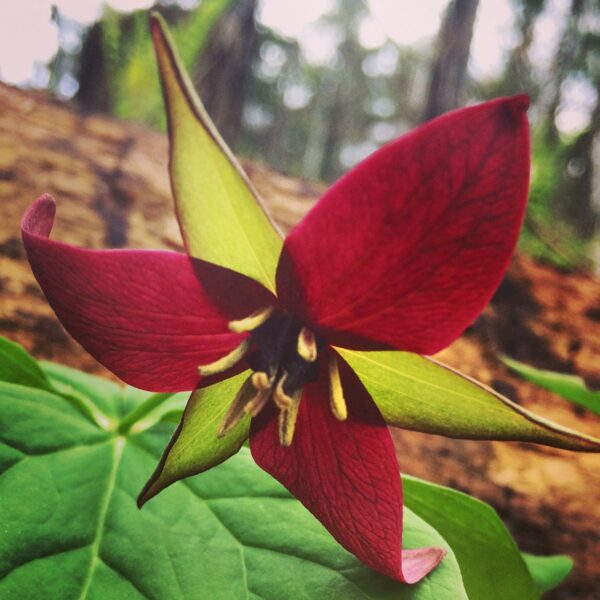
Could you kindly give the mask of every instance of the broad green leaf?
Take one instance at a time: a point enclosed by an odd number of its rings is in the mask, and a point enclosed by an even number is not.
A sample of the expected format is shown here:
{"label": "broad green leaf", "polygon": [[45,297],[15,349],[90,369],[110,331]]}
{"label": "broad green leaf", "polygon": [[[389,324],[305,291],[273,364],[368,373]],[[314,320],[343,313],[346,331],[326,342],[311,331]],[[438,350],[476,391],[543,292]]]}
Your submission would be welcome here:
{"label": "broad green leaf", "polygon": [[533,442],[573,450],[600,452],[600,440],[561,426],[533,414],[487,387],[430,358],[407,352],[359,352],[338,348],[337,350],[355,371],[379,408],[387,423],[403,428],[458,438],[508,440]]}
{"label": "broad green leaf", "polygon": [[154,12],[150,21],[168,119],[170,143],[170,171],[176,211],[187,250],[192,256],[236,271],[256,280],[274,292],[276,268],[282,245],[282,239],[267,215],[255,191],[233,155],[213,125],[182,66],[161,16]]}
{"label": "broad green leaf", "polygon": [[137,433],[142,431],[151,427],[169,415],[176,414],[181,418],[189,396],[185,391],[181,393],[157,393],[147,397],[143,402],[141,402],[122,419],[119,424],[119,433],[126,434],[129,432]]}
{"label": "broad green leaf", "polygon": [[526,364],[505,356],[500,359],[510,368],[526,379],[561,396],[570,401],[590,410],[600,416],[600,391],[592,391],[586,385],[584,380],[579,376],[534,368]]}
{"label": "broad green leaf", "polygon": [[[466,600],[458,565],[451,549],[441,564],[424,581],[414,587],[400,584],[369,570],[339,546],[327,532],[283,487],[255,466],[246,448],[227,462],[197,477],[175,484],[139,512],[134,499],[173,430],[163,422],[138,434],[119,435],[102,430],[88,421],[61,396],[32,388],[2,383],[0,399],[0,597],[24,600],[44,600],[209,598],[216,600],[236,598],[353,599]],[[448,547],[439,534],[411,511],[406,511],[405,546],[410,547],[431,545]],[[123,393],[119,388],[110,414],[121,413]]]}
{"label": "broad green leaf", "polygon": [[121,418],[135,407],[148,394],[140,390],[85,373],[63,365],[47,362],[40,362],[40,366],[51,382],[53,389],[59,393],[76,406],[87,416],[101,427],[107,430],[115,430]]}
{"label": "broad green leaf", "polygon": [[458,561],[467,593],[470,599],[505,600],[509,597],[521,600],[535,600],[539,595],[529,572],[513,539],[492,507],[472,497],[457,491],[408,476],[403,476],[405,505],[437,530],[451,546]]}
{"label": "broad green leaf", "polygon": [[25,385],[49,391],[53,390],[50,383],[41,369],[33,357],[28,354],[21,345],[0,336],[0,381]]}
{"label": "broad green leaf", "polygon": [[539,594],[545,593],[555,588],[562,583],[564,579],[568,576],[573,566],[573,561],[570,557],[565,555],[543,556],[537,556],[526,553],[522,553],[523,558],[529,570],[534,581]]}
{"label": "broad green leaf", "polygon": [[250,374],[248,370],[235,376],[205,388],[193,391],[179,425],[163,454],[161,461],[140,495],[139,502],[143,504],[166,487],[178,480],[206,471],[221,463],[237,452],[248,437],[250,422],[249,416],[245,416],[235,428],[222,438],[217,438],[217,431],[231,403],[244,382]]}
{"label": "broad green leaf", "polygon": [[58,381],[52,381],[31,355],[20,345],[0,336],[0,381],[19,384],[61,394],[78,410],[91,421],[105,428],[110,428],[110,420],[90,401],[64,386]]}

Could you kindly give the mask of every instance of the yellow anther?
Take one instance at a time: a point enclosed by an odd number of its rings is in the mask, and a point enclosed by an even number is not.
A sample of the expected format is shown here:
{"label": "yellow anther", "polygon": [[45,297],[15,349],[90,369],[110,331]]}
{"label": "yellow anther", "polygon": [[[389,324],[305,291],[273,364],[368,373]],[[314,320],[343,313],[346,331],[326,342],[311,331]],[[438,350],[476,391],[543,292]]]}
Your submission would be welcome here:
{"label": "yellow anther", "polygon": [[329,359],[328,368],[329,375],[330,403],[331,409],[334,415],[337,419],[342,421],[347,419],[347,408],[343,393],[338,364],[335,356],[331,356]]}
{"label": "yellow anther", "polygon": [[257,416],[263,408],[271,396],[270,389],[263,389],[258,391],[254,397],[247,403],[244,409],[246,413],[253,417]]}
{"label": "yellow anther", "polygon": [[272,380],[269,379],[268,375],[264,372],[254,372],[251,377],[252,384],[256,390],[269,390],[272,384]]}
{"label": "yellow anther", "polygon": [[252,400],[256,392],[253,386],[250,378],[248,378],[241,387],[238,393],[231,404],[222,421],[217,432],[217,437],[221,438],[231,431],[241,420],[245,413],[245,408]]}
{"label": "yellow anther", "polygon": [[295,428],[301,397],[301,390],[297,390],[291,398],[291,404],[289,408],[280,411],[279,416],[279,432],[280,442],[282,446],[287,447],[291,445],[294,436]]}
{"label": "yellow anther", "polygon": [[269,318],[273,311],[273,307],[271,306],[259,310],[253,313],[249,316],[243,319],[230,321],[228,325],[229,329],[233,332],[238,333],[248,332],[254,330],[262,324]]}
{"label": "yellow anther", "polygon": [[299,334],[297,344],[297,352],[306,362],[314,362],[317,357],[317,347],[314,334],[310,329],[303,327]]}
{"label": "yellow anther", "polygon": [[289,396],[285,393],[283,389],[283,385],[287,377],[287,373],[284,372],[280,379],[279,379],[273,392],[273,400],[277,407],[281,410],[285,410],[289,409],[293,402],[293,398]]}
{"label": "yellow anther", "polygon": [[200,375],[204,377],[221,373],[235,365],[244,356],[248,349],[251,342],[247,339],[242,342],[238,347],[225,356],[210,364],[199,366],[198,368]]}

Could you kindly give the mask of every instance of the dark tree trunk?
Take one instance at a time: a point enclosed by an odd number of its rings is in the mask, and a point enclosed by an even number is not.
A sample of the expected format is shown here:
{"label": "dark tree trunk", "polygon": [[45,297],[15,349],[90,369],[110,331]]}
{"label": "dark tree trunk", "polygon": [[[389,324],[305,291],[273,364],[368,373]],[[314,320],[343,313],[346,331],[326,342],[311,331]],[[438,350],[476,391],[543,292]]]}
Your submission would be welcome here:
{"label": "dark tree trunk", "polygon": [[479,0],[452,0],[447,9],[437,39],[435,55],[431,71],[426,107],[422,119],[426,121],[455,108],[462,104],[470,46],[473,32],[473,28]]}
{"label": "dark tree trunk", "polygon": [[86,110],[109,113],[111,108],[108,81],[107,77],[102,28],[101,22],[97,22],[91,28],[85,38],[82,48],[78,73],[78,80],[79,86],[76,98]]}
{"label": "dark tree trunk", "polygon": [[227,11],[215,26],[201,54],[194,76],[194,82],[207,109],[217,128],[229,144],[233,145],[240,130],[243,107],[251,72],[251,66],[258,49],[258,39],[254,19],[256,0],[240,0],[233,4],[231,9]]}

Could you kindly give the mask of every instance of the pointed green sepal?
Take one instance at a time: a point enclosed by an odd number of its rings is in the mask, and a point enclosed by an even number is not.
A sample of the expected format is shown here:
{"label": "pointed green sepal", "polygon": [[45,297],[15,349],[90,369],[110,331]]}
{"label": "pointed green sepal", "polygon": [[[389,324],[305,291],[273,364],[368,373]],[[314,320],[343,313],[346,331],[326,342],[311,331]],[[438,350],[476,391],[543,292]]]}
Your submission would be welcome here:
{"label": "pointed green sepal", "polygon": [[282,243],[282,238],[269,218],[247,177],[211,121],[180,61],[162,17],[152,12],[150,23],[167,113],[170,144],[170,173],[176,211],[187,251],[192,256],[239,272],[261,283],[271,291],[275,291],[275,274]]}
{"label": "pointed green sepal", "polygon": [[205,471],[221,463],[237,452],[248,437],[249,432],[250,418],[246,416],[222,438],[217,438],[217,433],[230,404],[250,373],[246,371],[235,376],[205,388],[194,391],[190,397],[183,416],[156,469],[139,495],[138,503],[140,507],[166,487],[179,480]]}
{"label": "pointed green sepal", "polygon": [[533,414],[482,384],[430,358],[407,352],[361,352],[337,348],[337,350],[355,371],[377,405],[387,423],[401,428],[442,435],[453,438],[521,441],[538,443],[565,449],[594,452],[600,452],[600,440],[561,426]]}

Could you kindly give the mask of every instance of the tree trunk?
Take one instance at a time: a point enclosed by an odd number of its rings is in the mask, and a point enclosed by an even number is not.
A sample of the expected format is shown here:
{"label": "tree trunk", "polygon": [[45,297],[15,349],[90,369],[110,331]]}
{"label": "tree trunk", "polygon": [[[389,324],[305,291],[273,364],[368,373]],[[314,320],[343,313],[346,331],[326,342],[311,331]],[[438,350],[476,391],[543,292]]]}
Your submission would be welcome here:
{"label": "tree trunk", "polygon": [[[52,359],[95,373],[111,376],[65,333],[42,295],[26,261],[19,234],[19,220],[26,209],[43,191],[52,193],[59,203],[53,238],[88,247],[122,246],[181,250],[181,239],[173,213],[167,171],[167,141],[161,134],[111,118],[80,113],[51,101],[42,94],[17,90],[0,84],[0,333],[24,345],[38,358]],[[399,430],[394,433],[401,467],[407,472],[471,493],[495,505],[523,549],[541,554],[567,553],[575,557],[576,569],[564,587],[547,598],[592,599],[600,586],[597,558],[600,554],[600,457],[523,444],[463,441]],[[597,358],[600,354],[600,281],[584,274],[563,274],[518,256],[493,302],[464,336],[438,356],[444,361],[498,389],[539,414],[590,433],[598,433],[598,420],[507,372],[496,357],[500,351],[540,366],[582,373],[598,372]],[[274,216],[287,232],[312,205],[323,187],[282,176],[247,161],[243,164]]]}
{"label": "tree trunk", "polygon": [[202,52],[194,76],[194,82],[205,106],[216,126],[229,145],[233,145],[240,130],[244,102],[251,73],[251,66],[258,50],[258,37],[255,26],[254,17],[256,6],[256,0],[238,0],[215,25],[209,39]]}
{"label": "tree trunk", "polygon": [[426,121],[455,108],[459,107],[463,102],[463,98],[470,47],[478,4],[478,0],[452,0],[447,9],[437,38],[435,56],[431,70],[429,87],[426,107],[422,119]]}

